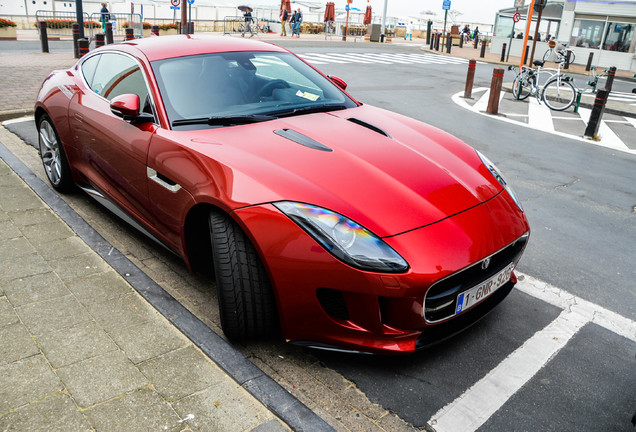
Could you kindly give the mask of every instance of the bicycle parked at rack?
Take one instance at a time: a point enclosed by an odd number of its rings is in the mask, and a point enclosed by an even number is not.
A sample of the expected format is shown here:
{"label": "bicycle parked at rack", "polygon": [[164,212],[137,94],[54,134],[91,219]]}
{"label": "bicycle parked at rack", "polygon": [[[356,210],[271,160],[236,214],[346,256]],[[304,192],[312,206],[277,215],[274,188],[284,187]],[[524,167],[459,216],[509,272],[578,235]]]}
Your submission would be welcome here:
{"label": "bicycle parked at rack", "polygon": [[[567,54],[568,50],[557,50],[557,68],[544,68],[545,60],[534,60],[533,65],[537,67],[536,69],[522,65],[513,82],[512,89],[513,96],[519,100],[523,100],[531,96],[535,96],[539,104],[542,100],[551,110],[562,111],[570,107],[574,102],[577,94],[577,90],[572,82],[573,78],[562,73],[561,69],[567,61]],[[548,76],[545,80],[543,85],[539,85],[542,79],[542,74]],[[514,66],[509,66],[509,70],[518,71]]]}

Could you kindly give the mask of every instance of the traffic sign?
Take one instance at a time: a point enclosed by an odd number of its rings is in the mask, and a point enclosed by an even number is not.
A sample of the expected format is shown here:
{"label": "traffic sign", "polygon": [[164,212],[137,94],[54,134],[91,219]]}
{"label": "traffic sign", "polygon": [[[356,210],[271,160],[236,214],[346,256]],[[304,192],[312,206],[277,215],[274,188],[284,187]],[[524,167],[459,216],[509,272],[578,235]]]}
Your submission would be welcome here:
{"label": "traffic sign", "polygon": [[180,10],[180,7],[178,6],[170,6],[170,9],[175,10]]}
{"label": "traffic sign", "polygon": [[193,3],[194,5],[195,0],[187,0],[188,4],[192,5]]}
{"label": "traffic sign", "polygon": [[519,22],[521,18],[521,14],[518,12],[516,12],[513,16],[513,20],[515,23]]}
{"label": "traffic sign", "polygon": [[526,0],[515,0],[514,8],[520,8],[524,7],[525,1]]}
{"label": "traffic sign", "polygon": [[348,3],[345,7],[345,11],[348,11],[346,12],[350,11],[350,6]]}
{"label": "traffic sign", "polygon": [[445,10],[450,10],[451,6],[451,1],[449,0],[444,0],[442,9]]}
{"label": "traffic sign", "polygon": [[172,6],[176,7],[180,5],[180,0],[171,0],[171,2]]}

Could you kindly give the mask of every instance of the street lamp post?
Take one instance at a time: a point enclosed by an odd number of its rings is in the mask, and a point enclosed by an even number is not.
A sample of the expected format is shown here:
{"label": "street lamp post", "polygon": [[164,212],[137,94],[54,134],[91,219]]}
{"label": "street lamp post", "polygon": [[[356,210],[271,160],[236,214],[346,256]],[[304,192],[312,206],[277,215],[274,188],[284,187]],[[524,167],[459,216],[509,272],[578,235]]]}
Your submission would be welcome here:
{"label": "street lamp post", "polygon": [[382,18],[381,27],[381,34],[383,38],[385,34],[386,21],[387,7],[388,0],[384,0],[384,5]]}

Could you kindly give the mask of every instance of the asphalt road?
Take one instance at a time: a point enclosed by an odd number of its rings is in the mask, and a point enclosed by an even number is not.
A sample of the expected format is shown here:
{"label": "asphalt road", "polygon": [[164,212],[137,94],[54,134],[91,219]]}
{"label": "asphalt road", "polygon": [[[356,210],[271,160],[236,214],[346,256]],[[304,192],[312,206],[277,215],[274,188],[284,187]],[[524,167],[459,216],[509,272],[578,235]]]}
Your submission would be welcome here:
{"label": "asphalt road", "polygon": [[[488,155],[505,173],[524,205],[532,230],[530,243],[518,268],[521,272],[553,285],[604,310],[612,311],[632,321],[636,319],[634,244],[636,236],[636,194],[634,190],[635,156],[520,127],[467,112],[452,102],[450,96],[464,88],[465,64],[399,64],[330,63],[317,66],[326,73],[341,77],[349,83],[348,91],[358,100],[422,120],[454,134]],[[409,357],[379,357],[297,350],[280,343],[268,346],[269,367],[295,388],[294,374],[285,375],[285,366],[308,364],[307,355],[354,383],[368,398],[419,429],[451,430],[432,420],[441,409],[460,400],[467,411],[480,411],[481,404],[470,406],[472,391],[497,373],[517,352],[524,356],[536,336],[568,311],[516,289],[493,313],[462,335],[428,350]],[[569,337],[556,333],[552,339],[564,338],[562,349],[533,365],[537,372],[507,396],[484,421],[456,430],[507,431],[633,431],[630,421],[636,409],[636,342],[596,324],[586,323]],[[413,47],[348,44],[326,46],[319,42],[286,41],[282,43],[298,53],[419,52]],[[489,86],[493,66],[478,65],[475,86]],[[484,398],[498,399],[507,383],[514,381],[514,375],[504,375],[494,390],[484,393]],[[99,208],[80,202],[75,204],[96,219],[101,218]],[[126,240],[151,249],[151,244],[125,229]],[[262,358],[261,347],[246,347],[246,355]],[[12,126],[25,136],[33,126],[25,123]]]}

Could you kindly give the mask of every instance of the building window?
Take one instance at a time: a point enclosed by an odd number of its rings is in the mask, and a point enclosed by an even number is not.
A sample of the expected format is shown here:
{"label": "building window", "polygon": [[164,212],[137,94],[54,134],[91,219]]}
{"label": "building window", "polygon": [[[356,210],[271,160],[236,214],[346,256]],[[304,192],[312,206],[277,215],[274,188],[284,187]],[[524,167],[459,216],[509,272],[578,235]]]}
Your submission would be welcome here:
{"label": "building window", "polygon": [[570,45],[579,47],[592,48],[599,48],[605,24],[605,21],[600,21],[581,19],[575,19],[570,42]]}
{"label": "building window", "polygon": [[613,22],[609,22],[608,25],[603,46],[604,50],[623,52],[634,52],[634,43],[633,43],[636,24],[632,23]]}

